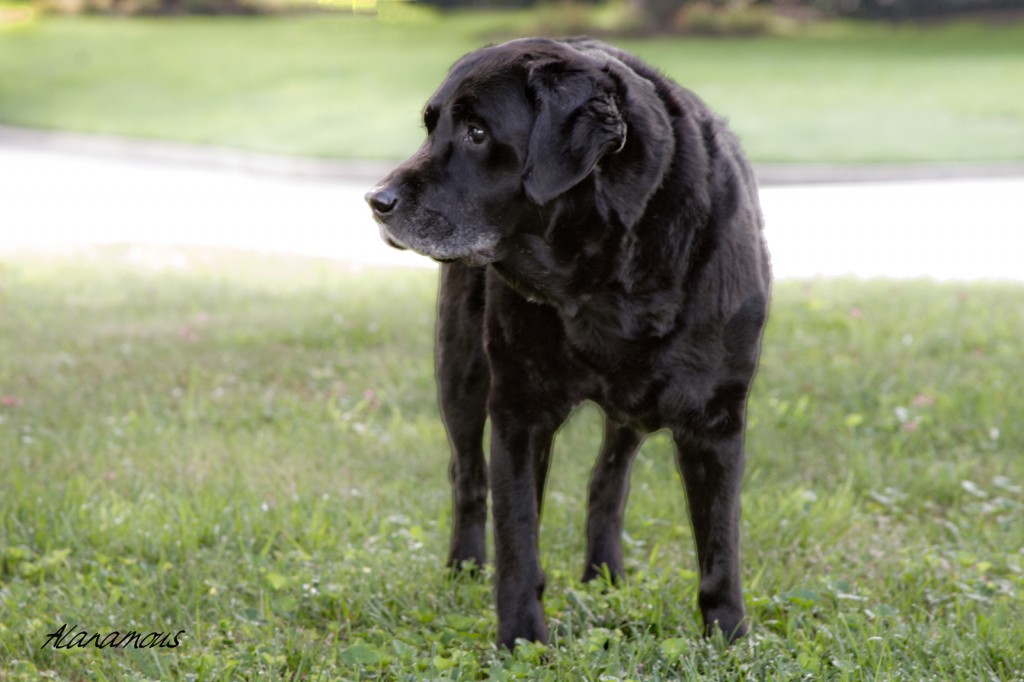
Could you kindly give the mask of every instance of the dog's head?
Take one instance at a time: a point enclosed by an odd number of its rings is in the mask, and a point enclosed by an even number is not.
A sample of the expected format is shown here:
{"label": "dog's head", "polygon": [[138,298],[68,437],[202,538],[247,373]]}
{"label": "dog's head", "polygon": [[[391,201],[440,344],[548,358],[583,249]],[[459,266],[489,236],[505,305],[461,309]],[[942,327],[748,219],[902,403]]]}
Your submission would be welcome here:
{"label": "dog's head", "polygon": [[588,179],[593,180],[593,206],[605,220],[617,219],[628,226],[638,219],[671,154],[671,135],[667,116],[650,102],[658,100],[652,85],[606,51],[549,40],[525,39],[475,51],[458,61],[426,106],[423,118],[428,136],[419,150],[366,195],[385,241],[396,248],[408,248],[435,259],[481,265],[500,260],[509,236],[525,231],[543,229],[543,210]]}

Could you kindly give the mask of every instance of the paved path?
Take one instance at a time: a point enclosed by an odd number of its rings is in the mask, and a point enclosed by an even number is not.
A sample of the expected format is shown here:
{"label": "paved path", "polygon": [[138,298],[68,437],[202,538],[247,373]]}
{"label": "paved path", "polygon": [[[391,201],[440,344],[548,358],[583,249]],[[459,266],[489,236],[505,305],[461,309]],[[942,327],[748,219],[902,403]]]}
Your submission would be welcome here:
{"label": "paved path", "polygon": [[[368,264],[433,267],[427,259],[385,247],[361,196],[386,169],[380,164],[353,166],[248,154],[190,153],[188,148],[165,144],[165,153],[129,143],[117,154],[108,147],[83,148],[43,134],[12,137],[0,128],[0,251],[61,248],[76,244],[124,243],[202,245],[317,256]],[[818,184],[767,184],[761,193],[776,276],[780,278],[827,275],[1024,280],[1024,174],[1009,169],[981,173],[992,177],[981,179],[924,179]]]}

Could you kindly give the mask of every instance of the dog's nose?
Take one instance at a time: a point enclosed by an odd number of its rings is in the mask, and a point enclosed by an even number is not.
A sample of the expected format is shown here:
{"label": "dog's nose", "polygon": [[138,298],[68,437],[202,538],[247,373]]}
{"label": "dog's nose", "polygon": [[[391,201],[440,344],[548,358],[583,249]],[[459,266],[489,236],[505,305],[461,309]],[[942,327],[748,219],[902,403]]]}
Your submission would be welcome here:
{"label": "dog's nose", "polygon": [[369,204],[376,215],[380,216],[384,216],[393,211],[398,203],[398,199],[397,192],[389,185],[384,187],[377,187],[366,193],[365,199]]}

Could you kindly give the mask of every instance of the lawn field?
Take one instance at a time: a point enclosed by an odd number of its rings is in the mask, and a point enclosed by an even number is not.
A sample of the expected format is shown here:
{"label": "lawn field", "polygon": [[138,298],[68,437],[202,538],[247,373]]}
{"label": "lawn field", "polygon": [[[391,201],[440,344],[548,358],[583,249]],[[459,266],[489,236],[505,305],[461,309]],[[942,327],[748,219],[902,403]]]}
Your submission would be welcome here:
{"label": "lawn field", "polygon": [[[392,3],[381,5],[382,17],[329,15],[297,17],[140,19],[110,18],[44,18],[0,29],[0,124],[169,139],[292,154],[346,158],[405,158],[421,141],[420,110],[455,58],[483,44],[543,30],[561,32],[546,16],[526,13],[438,15],[424,8]],[[699,39],[617,40],[702,96],[736,128],[753,160],[764,162],[919,162],[1024,160],[1024,90],[1014,85],[1024,81],[1024,24],[966,23],[923,27],[828,23],[805,28],[789,36],[751,39]]]}
{"label": "lawn field", "polygon": [[[665,435],[651,436],[636,461],[626,523],[627,584],[617,589],[581,584],[586,478],[600,439],[597,409],[584,406],[559,434],[546,499],[541,539],[552,644],[497,652],[489,579],[448,578],[442,567],[450,525],[446,442],[436,409],[431,357],[435,279],[433,272],[361,269],[321,261],[198,250],[176,252],[114,247],[59,256],[2,256],[0,275],[0,680],[342,680],[377,679],[1024,680],[1024,398],[1019,379],[1024,357],[1024,289],[1021,285],[839,280],[779,282],[750,411],[743,525],[744,581],[753,634],[729,649],[699,636],[696,566],[682,492]],[[92,633],[181,633],[175,648],[51,648],[45,643],[62,624]]]}

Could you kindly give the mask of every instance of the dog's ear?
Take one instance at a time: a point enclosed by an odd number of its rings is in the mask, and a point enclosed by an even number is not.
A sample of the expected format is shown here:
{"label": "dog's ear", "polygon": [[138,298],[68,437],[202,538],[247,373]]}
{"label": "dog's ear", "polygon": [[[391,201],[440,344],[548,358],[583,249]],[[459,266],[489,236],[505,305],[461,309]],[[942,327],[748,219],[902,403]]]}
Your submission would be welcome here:
{"label": "dog's ear", "polygon": [[535,103],[535,119],[524,168],[524,187],[529,198],[540,206],[570,189],[590,174],[594,175],[595,205],[603,220],[616,219],[628,228],[637,223],[643,215],[650,199],[663,181],[675,152],[675,136],[666,108],[652,83],[613,55],[600,49],[582,49],[577,62],[553,61],[532,65],[528,81]]}
{"label": "dog's ear", "polygon": [[[666,108],[652,81],[642,76],[614,56],[607,55],[602,70],[614,83],[624,117],[629,123],[629,137],[622,150],[606,163],[602,164],[595,176],[595,202],[599,213],[605,221],[615,218],[628,228],[636,224],[645,213],[648,203],[665,178],[676,150],[675,135]],[[690,162],[696,168],[697,160]]]}
{"label": "dog's ear", "polygon": [[523,180],[527,196],[536,204],[543,205],[572,188],[590,174],[604,155],[621,150],[626,143],[626,126],[610,85],[598,82],[593,74],[558,59],[531,65],[527,84],[534,100],[535,116],[526,157]]}

